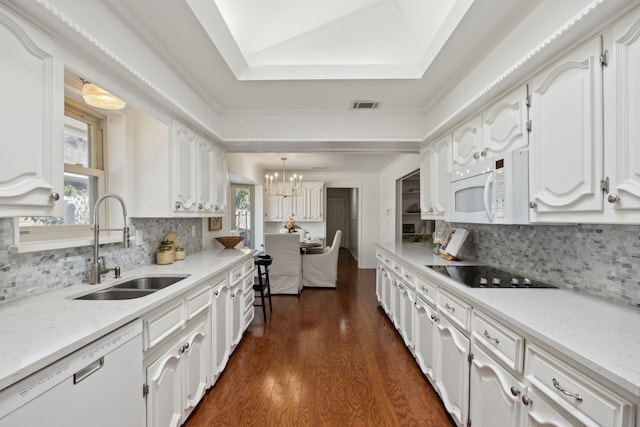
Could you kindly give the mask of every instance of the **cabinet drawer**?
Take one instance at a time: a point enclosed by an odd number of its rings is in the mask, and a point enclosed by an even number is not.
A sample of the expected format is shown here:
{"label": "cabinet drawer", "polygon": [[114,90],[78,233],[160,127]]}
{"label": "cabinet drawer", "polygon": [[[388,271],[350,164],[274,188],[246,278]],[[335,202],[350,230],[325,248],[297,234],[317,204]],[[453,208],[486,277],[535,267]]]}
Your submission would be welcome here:
{"label": "cabinet drawer", "polygon": [[393,259],[392,266],[394,273],[400,277],[403,277],[404,273],[404,269],[402,265],[396,261],[394,260]]}
{"label": "cabinet drawer", "polygon": [[436,295],[437,287],[433,284],[419,276],[417,278],[417,284],[416,289],[419,294],[427,301],[433,305],[436,305]]}
{"label": "cabinet drawer", "polygon": [[246,261],[243,266],[243,271],[245,275],[252,273],[255,267],[254,261],[255,260],[251,259],[247,261]]}
{"label": "cabinet drawer", "polygon": [[454,324],[465,331],[469,331],[470,315],[471,306],[469,305],[458,298],[440,289],[438,295],[438,302],[437,306],[440,313],[441,313],[451,320]]}
{"label": "cabinet drawer", "polygon": [[253,293],[253,290],[254,276],[246,276],[243,283],[243,292],[249,292]]}
{"label": "cabinet drawer", "polygon": [[417,276],[412,271],[405,269],[404,269],[402,277],[405,282],[413,288],[415,289],[417,281]]}
{"label": "cabinet drawer", "polygon": [[230,271],[229,276],[230,283],[233,284],[240,280],[244,274],[243,271],[244,266],[242,265],[241,265],[233,267]]}
{"label": "cabinet drawer", "polygon": [[255,312],[255,310],[253,306],[251,306],[245,311],[244,316],[244,323],[245,329],[251,322],[254,318]]}
{"label": "cabinet drawer", "polygon": [[508,328],[480,312],[474,310],[472,314],[472,337],[474,341],[480,343],[491,353],[496,357],[504,362],[511,368],[518,372],[522,372],[523,361],[524,357],[524,338],[512,331]]}
{"label": "cabinet drawer", "polygon": [[[252,306],[254,302],[254,295],[255,295],[253,290],[249,290],[251,291],[244,291],[244,303],[243,301],[244,307]],[[266,295],[265,298],[266,299],[267,299]]]}
{"label": "cabinet drawer", "polygon": [[586,425],[619,426],[631,427],[634,423],[633,416],[633,405],[612,391],[582,373],[577,371],[564,362],[533,345],[528,345],[526,350],[525,371],[526,379],[544,394],[560,405]]}
{"label": "cabinet drawer", "polygon": [[209,287],[205,287],[187,296],[185,300],[186,304],[186,315],[189,320],[193,318],[208,308],[210,303],[210,298],[211,296]]}
{"label": "cabinet drawer", "polygon": [[183,299],[160,311],[144,320],[144,351],[157,344],[172,333],[182,327],[184,323],[183,310]]}

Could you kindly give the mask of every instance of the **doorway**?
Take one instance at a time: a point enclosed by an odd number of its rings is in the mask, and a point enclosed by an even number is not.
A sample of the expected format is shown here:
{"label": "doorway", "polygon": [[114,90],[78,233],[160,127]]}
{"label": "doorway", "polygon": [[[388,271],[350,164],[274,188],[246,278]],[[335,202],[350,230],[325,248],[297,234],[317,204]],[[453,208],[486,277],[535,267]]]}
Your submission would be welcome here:
{"label": "doorway", "polygon": [[342,237],[340,247],[348,249],[356,260],[358,259],[359,223],[359,205],[358,188],[327,188],[326,213],[326,245],[331,245],[334,237],[337,230],[342,230]]}
{"label": "doorway", "polygon": [[244,237],[243,243],[245,247],[254,248],[255,243],[253,234],[254,224],[253,206],[255,205],[254,200],[254,187],[247,185],[236,185],[231,186],[234,203],[234,207],[232,211],[233,216],[232,221],[234,228],[238,232],[240,236]]}

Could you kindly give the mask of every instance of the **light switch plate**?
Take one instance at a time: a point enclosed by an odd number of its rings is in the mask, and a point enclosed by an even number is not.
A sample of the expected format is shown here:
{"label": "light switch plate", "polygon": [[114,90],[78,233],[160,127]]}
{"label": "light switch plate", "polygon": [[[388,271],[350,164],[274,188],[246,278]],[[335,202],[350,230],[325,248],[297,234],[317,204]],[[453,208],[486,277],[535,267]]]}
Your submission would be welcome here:
{"label": "light switch plate", "polygon": [[137,246],[141,246],[143,243],[144,236],[143,230],[136,230],[135,234],[136,244]]}

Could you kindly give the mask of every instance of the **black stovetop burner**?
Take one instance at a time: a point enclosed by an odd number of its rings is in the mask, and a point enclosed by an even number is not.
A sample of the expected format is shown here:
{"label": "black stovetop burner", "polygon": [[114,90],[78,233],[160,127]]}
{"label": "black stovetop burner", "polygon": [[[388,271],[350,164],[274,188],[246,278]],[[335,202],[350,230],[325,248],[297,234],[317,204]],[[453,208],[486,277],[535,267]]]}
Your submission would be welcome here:
{"label": "black stovetop burner", "polygon": [[555,286],[550,285],[492,267],[484,265],[469,266],[431,265],[426,266],[456,281],[467,286],[475,288],[557,288]]}

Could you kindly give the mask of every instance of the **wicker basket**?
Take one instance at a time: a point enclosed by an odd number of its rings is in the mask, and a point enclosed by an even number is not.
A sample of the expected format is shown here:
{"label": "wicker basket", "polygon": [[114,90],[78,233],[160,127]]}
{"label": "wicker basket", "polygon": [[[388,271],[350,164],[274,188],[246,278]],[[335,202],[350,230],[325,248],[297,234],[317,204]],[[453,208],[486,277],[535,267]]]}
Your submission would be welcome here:
{"label": "wicker basket", "polygon": [[241,242],[244,238],[245,237],[239,236],[220,236],[214,238],[226,248],[224,249],[234,249],[236,245]]}

